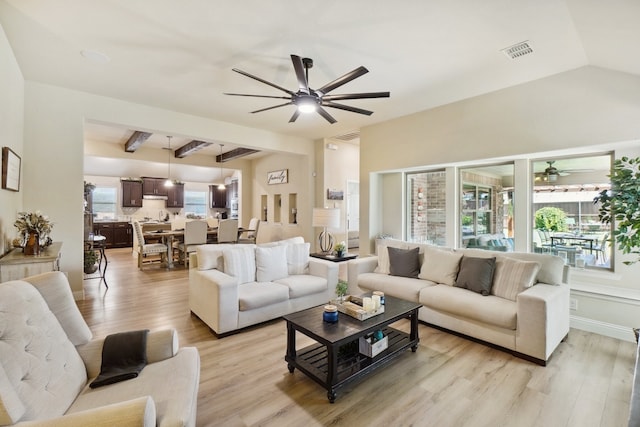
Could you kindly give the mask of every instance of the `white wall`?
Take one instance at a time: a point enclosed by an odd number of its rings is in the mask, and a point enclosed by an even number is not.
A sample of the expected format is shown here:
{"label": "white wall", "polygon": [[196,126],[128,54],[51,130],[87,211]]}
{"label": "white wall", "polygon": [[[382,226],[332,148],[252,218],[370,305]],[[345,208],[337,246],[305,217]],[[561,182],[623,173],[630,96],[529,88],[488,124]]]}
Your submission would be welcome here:
{"label": "white wall", "polygon": [[[0,147],[8,147],[16,154],[21,157],[23,162],[29,161],[23,149],[24,101],[24,80],[12,50],[5,35],[4,30],[0,26]],[[11,248],[10,243],[17,235],[17,230],[13,225],[18,212],[22,210],[22,198],[25,186],[21,179],[19,192],[0,189],[0,256]]]}
{"label": "white wall", "polygon": [[[446,166],[462,162],[472,163],[488,159],[515,159],[520,166],[529,158],[543,157],[552,153],[556,155],[597,152],[614,149],[616,157],[623,155],[640,156],[640,77],[593,67],[584,67],[572,71],[364,128],[361,132],[361,145],[368,147],[360,153],[361,165],[361,230],[369,230],[369,236],[361,233],[360,248],[372,248],[372,240],[389,220],[381,207],[390,193],[401,192],[401,187],[391,188],[380,186],[380,173],[391,170]],[[629,327],[640,325],[640,263],[630,267],[620,264],[625,257],[617,251],[615,271],[611,273],[576,272],[571,276],[572,298],[579,299],[578,310],[572,312],[572,325],[631,340]],[[527,241],[525,223],[518,221],[516,240]],[[529,194],[528,180],[521,177],[515,183],[523,188],[522,195]],[[456,224],[456,217],[454,212],[449,217],[449,223]],[[515,212],[521,215],[523,207],[518,205]]]}
{"label": "white wall", "polygon": [[[83,229],[77,224],[82,224],[83,176],[83,123],[88,120],[115,124],[132,128],[155,129],[170,134],[193,135],[204,139],[223,141],[247,147],[288,152],[313,158],[313,146],[312,141],[244,127],[205,118],[175,112],[38,83],[27,81],[25,85],[25,124],[24,145],[31,154],[24,166],[24,209],[38,209],[49,215],[56,224],[52,235],[53,239],[63,241],[61,269],[68,272],[75,298],[82,298],[82,261]],[[245,195],[250,193],[250,183],[243,182],[242,188]]]}

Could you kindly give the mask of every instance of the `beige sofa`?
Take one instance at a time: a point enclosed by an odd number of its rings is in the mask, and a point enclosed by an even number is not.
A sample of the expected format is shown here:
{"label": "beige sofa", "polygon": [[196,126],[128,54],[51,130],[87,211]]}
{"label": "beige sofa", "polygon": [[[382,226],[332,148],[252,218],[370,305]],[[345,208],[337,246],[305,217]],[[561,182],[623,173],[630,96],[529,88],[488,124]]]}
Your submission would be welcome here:
{"label": "beige sofa", "polygon": [[[569,303],[568,268],[559,257],[544,254],[490,251],[471,249],[452,249],[387,239],[377,241],[377,256],[364,257],[348,262],[348,277],[350,292],[382,291],[389,295],[421,303],[419,319],[425,323],[507,349],[517,356],[545,365],[554,350],[569,332]],[[419,272],[417,278],[393,276],[388,247],[403,249],[403,257],[407,250],[417,248],[418,254]],[[471,288],[477,288],[476,280],[483,275],[466,266],[493,263],[493,272],[489,279],[486,295],[456,285],[465,285],[461,277],[472,275],[473,279],[467,282]],[[495,262],[486,259],[495,257]]]}
{"label": "beige sofa", "polygon": [[338,264],[331,262],[309,257],[309,243],[305,243],[301,236],[285,240],[262,244],[214,244],[202,245],[189,257],[189,309],[210,327],[216,335],[220,336],[297,311],[326,303],[334,296],[338,277]]}
{"label": "beige sofa", "polygon": [[175,330],[149,331],[146,342],[146,364],[137,377],[97,388],[90,388],[90,384],[101,370],[104,339],[92,339],[92,334],[77,308],[65,275],[60,272],[53,272],[0,284],[0,425],[26,425],[87,426],[91,425],[136,426],[195,426],[200,369],[200,359],[196,348],[178,348],[178,340]]}

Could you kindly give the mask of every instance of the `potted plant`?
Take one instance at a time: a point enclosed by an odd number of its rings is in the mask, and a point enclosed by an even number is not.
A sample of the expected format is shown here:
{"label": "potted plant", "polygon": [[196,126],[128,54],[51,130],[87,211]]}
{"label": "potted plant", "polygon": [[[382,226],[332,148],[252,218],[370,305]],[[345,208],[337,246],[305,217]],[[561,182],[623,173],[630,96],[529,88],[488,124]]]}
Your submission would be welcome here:
{"label": "potted plant", "polygon": [[343,257],[346,251],[346,245],[344,241],[341,242],[334,245],[334,250],[337,257]]}
{"label": "potted plant", "polygon": [[89,274],[95,273],[98,268],[97,262],[98,260],[98,254],[93,250],[84,250],[84,273]]}
{"label": "potted plant", "polygon": [[626,265],[630,265],[640,261],[640,158],[629,158],[625,156],[615,160],[610,177],[611,183],[611,189],[601,191],[593,203],[600,204],[598,216],[601,222],[609,224],[615,221],[616,227],[612,235],[612,242],[616,242],[618,248],[624,254],[632,254],[637,255],[638,259],[622,262]]}
{"label": "potted plant", "polygon": [[336,294],[341,302],[345,299],[344,298],[348,291],[348,284],[346,281],[342,280],[338,280],[336,287]]}

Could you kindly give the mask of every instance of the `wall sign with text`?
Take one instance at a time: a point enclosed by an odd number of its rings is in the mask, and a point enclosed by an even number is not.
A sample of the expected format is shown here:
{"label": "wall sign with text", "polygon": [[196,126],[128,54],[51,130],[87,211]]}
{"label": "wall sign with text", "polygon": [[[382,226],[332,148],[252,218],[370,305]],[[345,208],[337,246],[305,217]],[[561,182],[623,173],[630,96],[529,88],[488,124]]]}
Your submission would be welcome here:
{"label": "wall sign with text", "polygon": [[269,185],[274,184],[279,184],[288,183],[288,169],[285,169],[276,171],[268,172],[267,175],[267,181]]}

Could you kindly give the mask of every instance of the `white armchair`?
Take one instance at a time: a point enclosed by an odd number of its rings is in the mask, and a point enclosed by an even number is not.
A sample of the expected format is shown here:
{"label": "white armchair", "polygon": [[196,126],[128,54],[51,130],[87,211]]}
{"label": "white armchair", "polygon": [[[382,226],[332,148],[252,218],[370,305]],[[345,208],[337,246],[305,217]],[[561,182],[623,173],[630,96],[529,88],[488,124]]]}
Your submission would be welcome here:
{"label": "white armchair", "polygon": [[50,272],[20,280],[0,283],[0,323],[4,325],[0,334],[0,425],[49,425],[72,426],[101,425],[136,426],[195,426],[200,367],[200,359],[196,348],[179,348],[176,330],[151,331],[148,335],[146,348],[147,364],[136,378],[93,389],[88,386],[101,370],[103,339],[94,340],[75,303],[66,276],[60,272]]}

